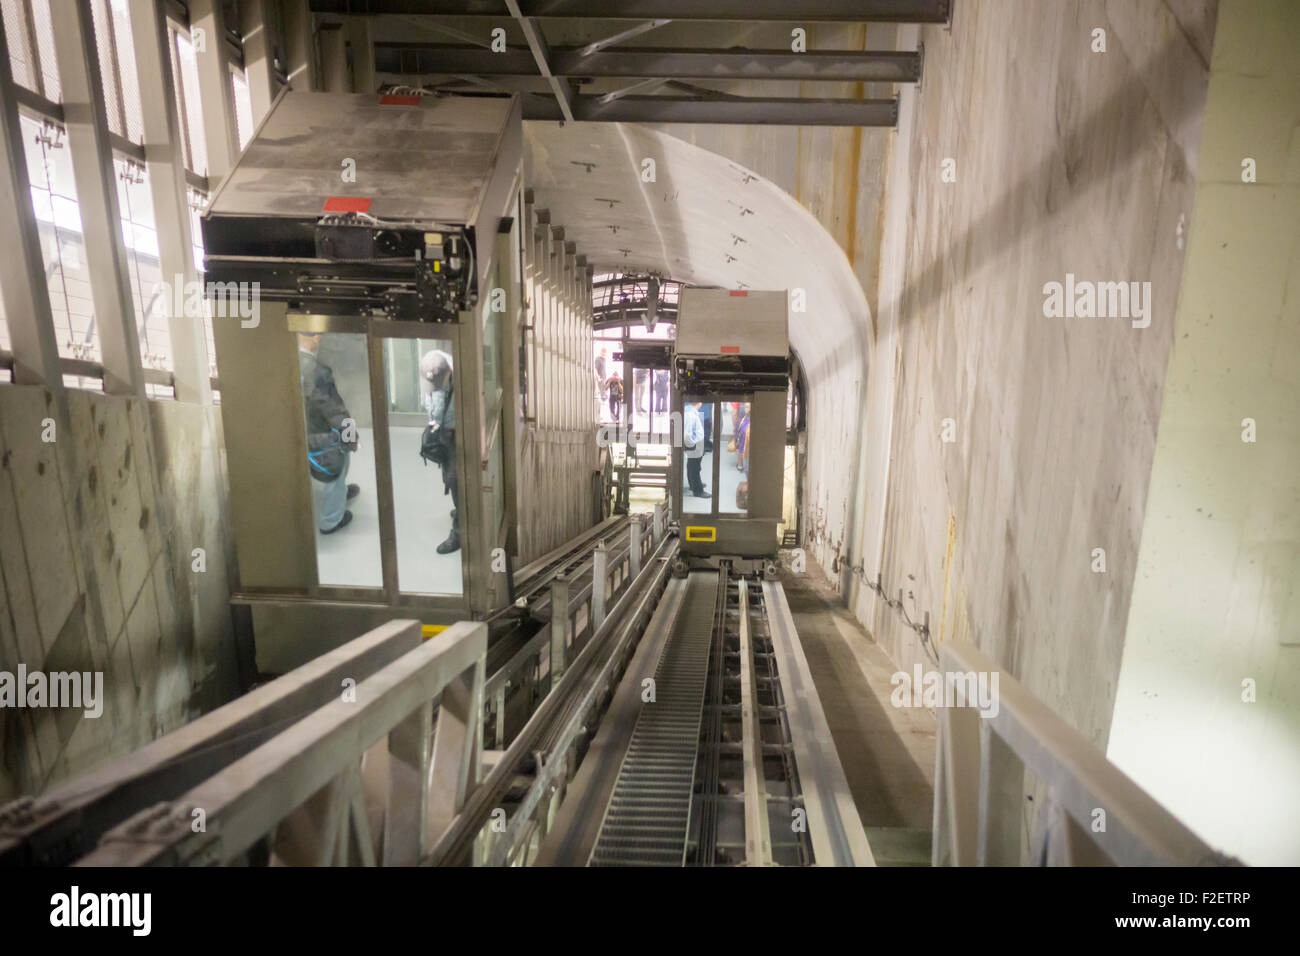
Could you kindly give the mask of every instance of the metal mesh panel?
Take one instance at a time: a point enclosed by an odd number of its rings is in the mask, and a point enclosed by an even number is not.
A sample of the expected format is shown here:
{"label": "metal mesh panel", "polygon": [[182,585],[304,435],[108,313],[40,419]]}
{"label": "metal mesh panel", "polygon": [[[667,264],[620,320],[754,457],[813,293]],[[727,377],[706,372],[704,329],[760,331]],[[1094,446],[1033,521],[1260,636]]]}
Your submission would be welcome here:
{"label": "metal mesh panel", "polygon": [[[204,254],[201,217],[208,200],[208,195],[191,187],[187,192],[193,248],[199,281],[204,281]],[[210,376],[216,376],[217,372],[216,368],[215,347],[211,313],[206,307],[207,299],[204,298],[205,306],[203,316],[207,359]]]}
{"label": "metal mesh panel", "polygon": [[125,137],[124,108],[117,76],[115,51],[113,41],[112,26],[107,0],[92,0],[92,9],[97,57],[108,126],[111,132]]}
{"label": "metal mesh panel", "polygon": [[50,0],[32,0],[31,6],[36,54],[39,58],[40,68],[41,93],[48,99],[54,102],[62,102],[61,86],[58,75],[50,7]]}
{"label": "metal mesh panel", "polygon": [[132,32],[130,26],[128,0],[111,0],[112,25],[117,57],[118,77],[124,111],[125,136],[133,142],[143,144],[144,138],[142,111]]}
{"label": "metal mesh panel", "polygon": [[39,72],[38,65],[33,61],[32,36],[28,28],[20,0],[0,0],[0,11],[3,17],[3,26],[8,48],[12,75],[15,82],[31,90],[39,92],[40,88],[37,77]]}
{"label": "metal mesh panel", "polygon": [[254,133],[250,93],[245,75],[238,72],[232,71],[232,89],[238,138],[241,151],[247,144]]}
{"label": "metal mesh panel", "polygon": [[180,113],[184,118],[189,147],[188,154],[189,169],[200,175],[207,175],[208,164],[202,119],[197,60],[194,49],[188,37],[181,32],[175,31],[173,47],[178,70],[175,75],[180,103]]}
{"label": "metal mesh panel", "polygon": [[[10,351],[11,345],[7,325],[7,320],[4,308],[3,297],[0,295],[0,351]],[[4,370],[0,369],[0,375],[7,374]],[[3,379],[7,381],[10,379]]]}

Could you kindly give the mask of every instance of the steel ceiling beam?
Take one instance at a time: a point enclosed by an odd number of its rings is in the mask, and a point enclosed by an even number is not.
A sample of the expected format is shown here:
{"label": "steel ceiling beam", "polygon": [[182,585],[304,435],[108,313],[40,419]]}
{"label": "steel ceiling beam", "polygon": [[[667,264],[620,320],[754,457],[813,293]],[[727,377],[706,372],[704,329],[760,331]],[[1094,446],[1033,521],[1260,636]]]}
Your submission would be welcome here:
{"label": "steel ceiling beam", "polygon": [[[917,52],[879,51],[810,51],[802,54],[781,50],[622,48],[588,54],[575,47],[557,47],[549,49],[546,63],[556,77],[656,79],[769,80],[847,82],[917,82],[921,76],[921,55]],[[537,76],[536,60],[530,50],[515,48],[499,53],[487,53],[475,46],[444,44],[384,42],[375,44],[376,70],[389,73],[439,75]]]}
{"label": "steel ceiling beam", "polygon": [[586,45],[580,50],[584,56],[596,53],[606,48],[671,23],[671,20],[660,19],[648,21]]}
{"label": "steel ceiling beam", "polygon": [[[612,20],[655,20],[821,22],[863,22],[948,23],[952,0],[624,0],[616,4],[606,0],[517,0],[522,17],[535,19],[558,18]],[[511,17],[510,0],[311,0],[312,12],[340,14],[418,14],[469,17]]]}
{"label": "steel ceiling beam", "polygon": [[615,90],[600,96],[599,100],[602,104],[611,102],[633,94],[650,92],[664,85],[668,81],[661,78],[651,78],[640,80],[620,89]]}
{"label": "steel ceiling beam", "polygon": [[[659,96],[626,96],[604,104],[599,96],[578,95],[572,100],[573,120],[594,122],[739,124],[757,125],[893,127],[897,121],[897,99],[861,99],[764,98],[756,97],[718,98]],[[526,120],[562,120],[566,118],[555,102],[537,95],[524,97],[523,116]]]}
{"label": "steel ceiling beam", "polygon": [[563,119],[570,121],[574,121],[573,102],[573,94],[567,80],[553,74],[549,61],[549,53],[545,39],[540,28],[532,18],[523,14],[518,0],[505,0],[510,14],[520,25],[538,70],[548,81]]}

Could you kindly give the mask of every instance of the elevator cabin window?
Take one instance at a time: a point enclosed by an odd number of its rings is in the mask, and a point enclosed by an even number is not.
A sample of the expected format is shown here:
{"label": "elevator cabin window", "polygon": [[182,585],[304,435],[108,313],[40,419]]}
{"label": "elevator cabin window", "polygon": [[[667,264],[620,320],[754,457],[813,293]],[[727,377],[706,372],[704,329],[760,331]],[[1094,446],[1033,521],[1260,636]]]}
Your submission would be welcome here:
{"label": "elevator cabin window", "polygon": [[303,333],[298,338],[307,458],[303,466],[310,473],[318,580],[324,586],[381,588],[383,584],[367,344],[366,335],[346,333]]}
{"label": "elevator cabin window", "polygon": [[683,404],[681,439],[683,469],[682,510],[686,513],[712,513],[714,493],[714,445],[712,433],[716,407],[713,403],[702,402],[688,397]]}
{"label": "elevator cabin window", "polygon": [[[704,402],[689,398],[684,402],[683,421],[683,512],[698,513],[742,515],[748,513],[749,427],[751,404],[749,395],[738,395],[715,402]],[[698,443],[692,441],[692,435],[703,435]],[[693,483],[696,476],[699,480],[699,488]],[[705,494],[697,494],[702,486]]]}
{"label": "elevator cabin window", "polygon": [[459,440],[456,431],[454,344],[447,339],[386,339],[383,345],[396,533],[398,581],[401,592],[457,596],[463,591],[462,539],[463,502],[458,483]]}

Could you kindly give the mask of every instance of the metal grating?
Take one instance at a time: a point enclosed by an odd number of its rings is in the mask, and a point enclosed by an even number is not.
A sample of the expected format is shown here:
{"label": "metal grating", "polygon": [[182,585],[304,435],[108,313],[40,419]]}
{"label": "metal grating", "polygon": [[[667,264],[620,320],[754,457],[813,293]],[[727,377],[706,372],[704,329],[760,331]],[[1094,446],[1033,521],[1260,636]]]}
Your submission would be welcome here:
{"label": "metal grating", "polygon": [[108,128],[113,133],[125,137],[125,108],[118,74],[113,25],[106,0],[96,0],[91,4],[93,18],[94,34],[104,104],[106,111]]}
{"label": "metal grating", "polygon": [[62,102],[61,84],[58,73],[50,5],[50,0],[35,0],[29,5],[30,15],[29,20],[34,36],[36,54],[39,58],[41,88],[39,92],[52,102]]}
{"label": "metal grating", "polygon": [[642,706],[589,862],[594,866],[682,866],[688,837],[703,701],[707,681],[719,577],[716,572],[693,572],[690,578],[680,627],[666,645],[655,672],[655,701]]}
{"label": "metal grating", "polygon": [[133,36],[131,30],[127,0],[111,0],[111,23],[116,54],[118,78],[124,113],[123,118],[126,138],[135,143],[142,144],[144,140],[142,108],[140,96],[138,70],[136,63]]}
{"label": "metal grating", "polygon": [[34,62],[31,39],[31,33],[28,29],[23,10],[19,0],[0,0],[0,11],[9,54],[11,71],[14,82],[30,90],[40,91],[38,76],[40,67]]}

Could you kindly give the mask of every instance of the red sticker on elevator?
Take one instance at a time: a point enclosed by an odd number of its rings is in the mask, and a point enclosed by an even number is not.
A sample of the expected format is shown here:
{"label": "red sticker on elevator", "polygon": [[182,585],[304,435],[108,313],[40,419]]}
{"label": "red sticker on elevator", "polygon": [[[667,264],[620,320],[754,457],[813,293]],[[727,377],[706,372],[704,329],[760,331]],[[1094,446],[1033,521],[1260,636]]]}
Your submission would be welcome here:
{"label": "red sticker on elevator", "polygon": [[369,212],[373,199],[362,197],[334,196],[327,199],[323,208],[323,212]]}
{"label": "red sticker on elevator", "polygon": [[738,354],[740,351],[740,346],[722,346],[719,351],[722,353]]}

